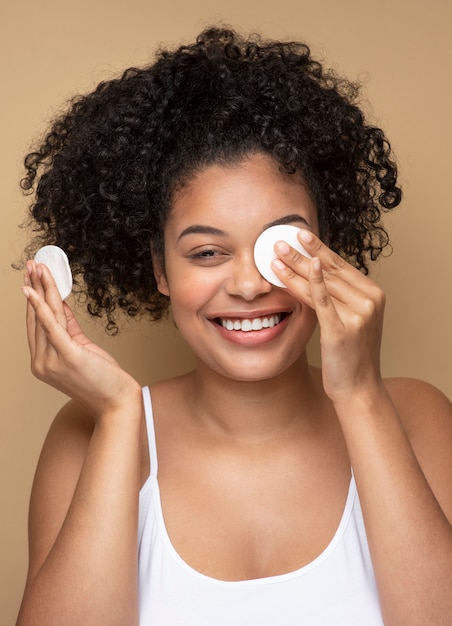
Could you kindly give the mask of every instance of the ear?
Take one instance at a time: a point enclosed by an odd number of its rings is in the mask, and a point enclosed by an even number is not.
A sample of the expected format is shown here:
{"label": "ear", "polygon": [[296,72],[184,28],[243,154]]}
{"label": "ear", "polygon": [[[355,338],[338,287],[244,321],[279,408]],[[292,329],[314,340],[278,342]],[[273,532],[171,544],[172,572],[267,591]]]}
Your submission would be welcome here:
{"label": "ear", "polygon": [[161,255],[156,253],[151,246],[151,253],[154,276],[157,284],[158,291],[163,295],[170,296],[168,283],[166,277],[164,266],[164,261]]}

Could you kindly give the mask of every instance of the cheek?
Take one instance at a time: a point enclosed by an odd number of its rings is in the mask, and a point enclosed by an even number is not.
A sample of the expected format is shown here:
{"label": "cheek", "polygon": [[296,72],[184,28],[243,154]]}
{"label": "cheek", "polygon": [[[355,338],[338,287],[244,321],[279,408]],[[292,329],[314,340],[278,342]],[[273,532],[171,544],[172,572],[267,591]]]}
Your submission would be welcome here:
{"label": "cheek", "polygon": [[167,263],[166,268],[166,277],[169,293],[172,299],[185,300],[188,294],[192,300],[200,298],[209,293],[219,289],[223,283],[225,276],[225,271],[220,266],[216,267],[200,267],[186,263]]}
{"label": "cheek", "polygon": [[195,311],[200,309],[206,305],[217,294],[222,282],[222,279],[218,272],[208,270],[204,269],[200,271],[198,268],[190,268],[185,270],[181,270],[174,272],[169,271],[167,280],[168,288],[168,292],[171,300],[173,311],[180,308]]}
{"label": "cheek", "polygon": [[295,350],[299,350],[301,345],[304,350],[307,343],[311,339],[318,324],[317,316],[314,310],[306,305],[303,305],[297,314],[297,318],[293,320],[294,328],[294,335],[295,337],[293,345]]}

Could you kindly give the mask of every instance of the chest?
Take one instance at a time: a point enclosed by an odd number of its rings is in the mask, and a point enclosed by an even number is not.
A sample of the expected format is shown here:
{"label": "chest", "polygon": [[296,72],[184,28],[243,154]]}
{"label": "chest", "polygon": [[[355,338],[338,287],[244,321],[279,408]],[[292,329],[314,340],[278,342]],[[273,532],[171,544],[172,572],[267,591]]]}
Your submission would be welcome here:
{"label": "chest", "polygon": [[[239,575],[226,580],[224,564],[218,571],[219,580],[194,570],[186,560],[180,558],[169,543],[158,501],[158,491],[155,481],[150,481],[143,495],[140,519],[139,583],[140,591],[140,624],[183,626],[231,626],[246,626],[250,624],[296,626],[307,623],[311,626],[333,626],[363,623],[367,626],[382,626],[383,622],[361,512],[352,481],[344,515],[334,538],[318,558],[307,567],[280,576],[251,579],[253,570],[245,581],[245,570],[232,569]],[[201,563],[204,570],[210,562],[213,575],[215,554]],[[237,553],[242,547],[228,544],[229,553]],[[198,533],[198,543],[205,539]]]}
{"label": "chest", "polygon": [[272,462],[265,463],[254,458],[211,459],[209,463],[189,462],[189,456],[185,459],[180,457],[169,465],[164,462],[159,470],[160,503],[169,540],[180,557],[192,568],[210,577],[228,581],[262,578],[279,575],[297,570],[311,562],[324,551],[334,536],[341,522],[349,489],[350,475],[346,460],[339,464],[340,469],[334,472],[320,463],[308,465],[301,459],[273,456]]}

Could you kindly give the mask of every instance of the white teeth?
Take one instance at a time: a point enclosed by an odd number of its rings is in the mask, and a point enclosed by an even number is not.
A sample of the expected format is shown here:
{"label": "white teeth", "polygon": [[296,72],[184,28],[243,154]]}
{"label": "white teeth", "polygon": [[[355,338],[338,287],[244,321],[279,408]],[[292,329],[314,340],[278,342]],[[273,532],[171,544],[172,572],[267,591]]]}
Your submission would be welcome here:
{"label": "white teeth", "polygon": [[250,320],[246,319],[241,322],[241,327],[242,331],[247,332],[251,331],[253,329],[252,324],[252,323]]}
{"label": "white teeth", "polygon": [[262,320],[258,318],[255,318],[252,322],[252,330],[261,330],[263,326],[262,324]]}
{"label": "white teeth", "polygon": [[239,330],[245,332],[262,330],[264,328],[271,328],[281,322],[281,314],[276,314],[268,317],[238,320],[226,319],[221,319],[221,325],[228,330]]}

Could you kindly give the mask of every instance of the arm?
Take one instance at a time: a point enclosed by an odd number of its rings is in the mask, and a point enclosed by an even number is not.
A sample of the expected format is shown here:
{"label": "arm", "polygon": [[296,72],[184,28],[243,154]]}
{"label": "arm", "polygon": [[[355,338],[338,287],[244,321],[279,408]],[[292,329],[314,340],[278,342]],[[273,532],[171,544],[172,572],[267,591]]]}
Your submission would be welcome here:
{"label": "arm", "polygon": [[33,371],[37,376],[75,398],[58,414],[46,440],[35,477],[30,508],[30,560],[28,577],[17,626],[90,625],[132,625],[138,623],[137,576],[137,524],[143,426],[141,388],[107,354],[91,344],[78,327],[70,311],[60,300],[50,274],[46,269],[31,265],[26,290],[28,301],[27,324]]}
{"label": "arm", "polygon": [[[446,626],[452,622],[452,531],[450,523],[452,516],[451,484],[452,414],[450,403],[435,390],[425,388],[421,383],[411,383],[413,398],[417,397],[420,402],[418,406],[407,400],[392,383],[393,397],[397,399],[397,407],[385,388],[371,390],[337,404],[336,408],[345,437],[360,497],[385,623],[389,626],[434,624],[438,626]],[[416,443],[416,453],[404,426],[421,420],[422,404],[425,411],[422,416],[424,422],[412,430]],[[430,446],[434,439],[437,445]]]}
{"label": "arm", "polygon": [[337,256],[313,235],[306,232],[302,243],[313,256],[312,261],[292,250],[278,249],[282,263],[276,263],[274,269],[296,297],[316,310],[320,326],[323,381],[325,390],[333,403],[344,434],[360,497],[385,623],[389,626],[446,626],[452,622],[452,532],[451,528],[452,508],[450,451],[452,447],[452,412],[449,400],[427,385],[398,381],[385,385],[380,375],[379,356],[385,296],[374,283]]}

